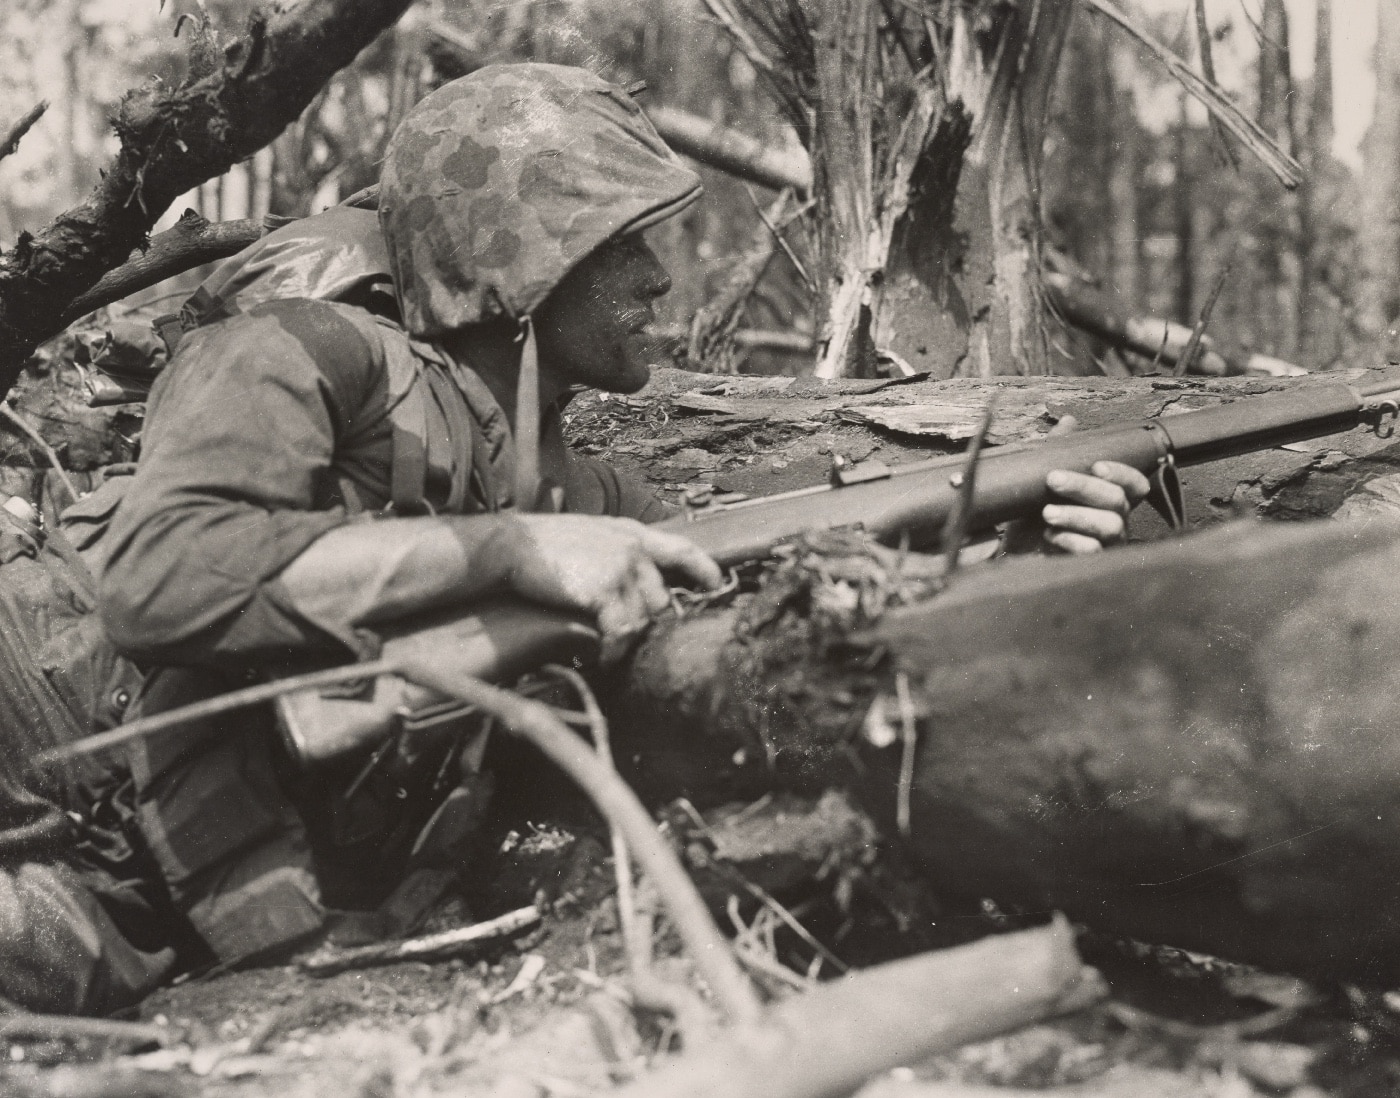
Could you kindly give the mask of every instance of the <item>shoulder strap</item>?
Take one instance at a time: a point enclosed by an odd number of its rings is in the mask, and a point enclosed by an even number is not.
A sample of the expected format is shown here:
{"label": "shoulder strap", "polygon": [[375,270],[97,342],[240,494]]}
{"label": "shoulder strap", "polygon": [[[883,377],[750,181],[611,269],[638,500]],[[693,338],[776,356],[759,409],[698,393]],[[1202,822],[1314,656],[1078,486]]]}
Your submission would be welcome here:
{"label": "shoulder strap", "polygon": [[451,461],[448,493],[438,506],[449,513],[462,513],[474,502],[480,510],[495,511],[508,504],[495,489],[491,442],[473,419],[473,407],[493,407],[494,400],[482,381],[469,371],[458,369],[432,345],[408,337],[397,323],[377,316],[389,377],[389,416],[392,428],[391,506],[397,514],[415,514],[434,509],[426,494],[429,466],[427,445],[429,401],[438,410],[447,429]]}
{"label": "shoulder strap", "polygon": [[420,514],[428,509],[426,497],[427,463],[427,417],[421,365],[402,329],[381,318],[376,318],[384,351],[388,378],[389,416],[392,432],[390,504],[394,512],[407,515]]}

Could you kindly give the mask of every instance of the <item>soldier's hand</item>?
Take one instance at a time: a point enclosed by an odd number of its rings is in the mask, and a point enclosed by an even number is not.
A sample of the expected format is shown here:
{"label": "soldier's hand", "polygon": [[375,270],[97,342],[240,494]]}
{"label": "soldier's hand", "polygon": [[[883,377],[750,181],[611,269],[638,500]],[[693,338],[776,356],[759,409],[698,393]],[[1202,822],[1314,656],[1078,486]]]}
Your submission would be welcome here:
{"label": "soldier's hand", "polygon": [[[1111,461],[1101,461],[1093,464],[1089,474],[1057,469],[1047,474],[1046,485],[1060,500],[1045,506],[1037,520],[1023,520],[1009,525],[1005,544],[1008,552],[1024,552],[1046,547],[1072,554],[1094,553],[1126,539],[1128,514],[1150,491],[1150,483],[1142,473],[1128,465]],[[1060,436],[1077,426],[1072,416],[1065,416],[1050,433]]]}
{"label": "soldier's hand", "polygon": [[719,566],[686,538],[653,529],[631,519],[572,515],[524,515],[512,522],[510,586],[517,594],[535,601],[594,614],[603,639],[603,660],[618,658],[657,614],[670,605],[670,597],[663,573],[690,586],[711,590],[723,583]]}

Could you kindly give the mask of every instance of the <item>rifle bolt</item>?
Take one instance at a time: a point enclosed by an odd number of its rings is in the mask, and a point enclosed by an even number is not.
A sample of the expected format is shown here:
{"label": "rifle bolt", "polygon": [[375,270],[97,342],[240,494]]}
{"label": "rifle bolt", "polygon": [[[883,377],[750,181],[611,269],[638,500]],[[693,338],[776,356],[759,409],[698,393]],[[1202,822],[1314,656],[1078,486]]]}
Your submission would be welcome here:
{"label": "rifle bolt", "polygon": [[949,483],[952,488],[960,488],[964,481],[964,473],[960,471],[952,473],[949,477]]}

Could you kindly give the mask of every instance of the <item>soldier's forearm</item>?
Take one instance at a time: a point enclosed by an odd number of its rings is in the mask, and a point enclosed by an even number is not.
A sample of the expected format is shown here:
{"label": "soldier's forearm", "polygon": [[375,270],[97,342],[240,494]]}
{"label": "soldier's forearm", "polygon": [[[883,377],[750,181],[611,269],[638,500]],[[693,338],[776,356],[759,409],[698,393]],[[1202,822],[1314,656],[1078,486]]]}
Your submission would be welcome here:
{"label": "soldier's forearm", "polygon": [[278,577],[283,596],[295,610],[313,622],[354,628],[383,622],[428,609],[465,603],[506,589],[512,563],[511,540],[518,520],[506,515],[475,515],[393,519],[354,523],[328,531],[301,553]]}

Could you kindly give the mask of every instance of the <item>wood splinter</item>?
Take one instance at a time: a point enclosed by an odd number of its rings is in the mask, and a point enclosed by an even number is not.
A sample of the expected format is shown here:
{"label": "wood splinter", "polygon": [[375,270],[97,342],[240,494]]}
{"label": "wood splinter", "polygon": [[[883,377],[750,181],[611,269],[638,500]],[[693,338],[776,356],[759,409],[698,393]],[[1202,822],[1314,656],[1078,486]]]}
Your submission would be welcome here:
{"label": "wood splinter", "polygon": [[483,945],[518,934],[535,926],[541,921],[541,912],[533,904],[484,922],[414,938],[374,943],[353,948],[318,951],[303,959],[299,966],[310,975],[325,976],[354,968],[361,968],[413,961],[440,960],[480,949]]}

